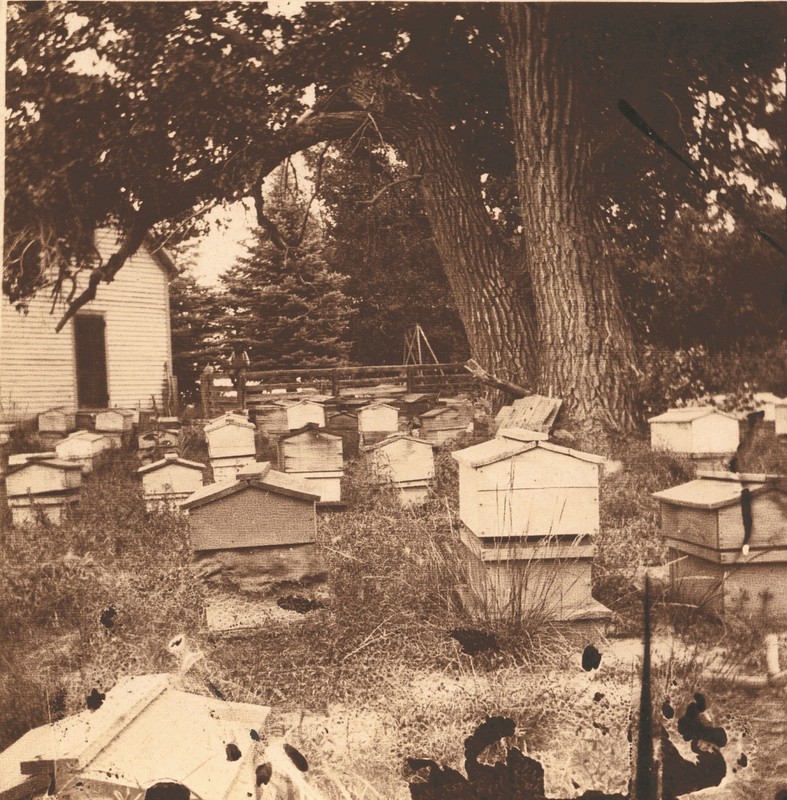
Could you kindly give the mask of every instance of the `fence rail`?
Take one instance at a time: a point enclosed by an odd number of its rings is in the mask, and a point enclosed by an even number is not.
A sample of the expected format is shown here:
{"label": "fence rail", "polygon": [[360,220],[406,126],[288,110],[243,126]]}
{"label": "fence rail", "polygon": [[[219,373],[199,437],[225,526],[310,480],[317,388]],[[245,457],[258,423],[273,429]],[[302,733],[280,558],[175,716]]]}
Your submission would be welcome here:
{"label": "fence rail", "polygon": [[455,393],[472,390],[478,387],[478,380],[467,371],[464,362],[442,364],[359,366],[273,370],[242,369],[235,373],[205,370],[200,378],[202,412],[205,416],[235,408],[249,408],[264,402],[271,392],[292,391],[311,389],[334,396],[351,395],[355,391],[377,386],[388,386],[411,393]]}

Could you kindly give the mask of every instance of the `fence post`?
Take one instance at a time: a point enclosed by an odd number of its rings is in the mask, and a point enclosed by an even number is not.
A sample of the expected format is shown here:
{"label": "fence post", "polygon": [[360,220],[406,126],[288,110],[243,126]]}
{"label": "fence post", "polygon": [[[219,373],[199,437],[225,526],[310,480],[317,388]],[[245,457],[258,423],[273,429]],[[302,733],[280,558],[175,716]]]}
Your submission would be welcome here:
{"label": "fence post", "polygon": [[415,393],[415,377],[416,377],[414,365],[408,365],[406,373],[406,387],[408,393]]}
{"label": "fence post", "polygon": [[236,375],[236,381],[238,405],[241,410],[245,410],[246,404],[246,369],[245,367],[238,369]]}
{"label": "fence post", "polygon": [[340,393],[340,388],[338,370],[334,367],[331,371],[331,387],[333,397],[338,397]]}
{"label": "fence post", "polygon": [[13,423],[4,422],[0,422],[0,524],[4,525],[10,517],[10,510],[8,504],[6,485],[6,476],[8,469],[10,434],[13,427]]}
{"label": "fence post", "polygon": [[200,390],[201,414],[203,419],[208,419],[212,417],[212,403],[213,375],[214,371],[212,366],[208,365],[203,370],[199,378]]}

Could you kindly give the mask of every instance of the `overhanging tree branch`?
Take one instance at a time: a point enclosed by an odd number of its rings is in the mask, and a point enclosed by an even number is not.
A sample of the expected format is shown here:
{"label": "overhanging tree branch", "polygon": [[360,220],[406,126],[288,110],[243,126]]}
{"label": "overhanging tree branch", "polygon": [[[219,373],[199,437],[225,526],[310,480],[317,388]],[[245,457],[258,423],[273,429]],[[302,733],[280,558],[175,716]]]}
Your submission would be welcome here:
{"label": "overhanging tree branch", "polygon": [[381,188],[371,199],[358,201],[360,205],[370,207],[376,204],[379,199],[388,191],[394,187],[401,184],[412,181],[420,181],[424,177],[419,173],[419,174],[410,175],[393,181]]}

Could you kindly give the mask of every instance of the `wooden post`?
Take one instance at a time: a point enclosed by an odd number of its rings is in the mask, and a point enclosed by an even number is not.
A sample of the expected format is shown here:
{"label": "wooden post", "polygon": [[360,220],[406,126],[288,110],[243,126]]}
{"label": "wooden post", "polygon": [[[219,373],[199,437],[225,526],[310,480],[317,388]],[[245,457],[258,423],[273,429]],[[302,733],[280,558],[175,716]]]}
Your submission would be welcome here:
{"label": "wooden post", "polygon": [[240,367],[236,373],[236,382],[238,406],[241,410],[245,410],[246,404],[246,367]]}
{"label": "wooden post", "polygon": [[408,364],[406,374],[406,383],[407,391],[410,395],[415,392],[415,379],[416,375],[415,370],[415,366]]}
{"label": "wooden post", "polygon": [[4,422],[0,422],[0,525],[4,525],[10,518],[10,510],[8,506],[6,487],[6,475],[8,468],[9,453],[10,433],[13,427],[13,423]]}
{"label": "wooden post", "polygon": [[215,370],[209,365],[204,368],[199,378],[200,388],[201,414],[203,419],[210,419],[212,416],[212,402],[213,374]]}
{"label": "wooden post", "polygon": [[331,371],[331,389],[333,397],[338,397],[340,394],[340,388],[338,371],[335,367]]}

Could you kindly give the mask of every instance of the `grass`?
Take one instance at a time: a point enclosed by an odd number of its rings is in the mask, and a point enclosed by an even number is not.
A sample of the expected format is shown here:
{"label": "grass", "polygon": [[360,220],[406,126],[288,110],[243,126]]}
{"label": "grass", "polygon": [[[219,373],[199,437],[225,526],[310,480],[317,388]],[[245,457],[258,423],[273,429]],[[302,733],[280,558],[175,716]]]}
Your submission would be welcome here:
{"label": "grass", "polygon": [[[626,731],[633,674],[615,667],[588,675],[579,668],[579,656],[590,632],[537,619],[473,621],[457,602],[457,586],[466,579],[463,554],[457,541],[458,507],[456,464],[446,453],[439,453],[433,491],[423,508],[403,509],[393,489],[372,485],[361,462],[351,465],[343,487],[349,510],[319,516],[318,543],[329,574],[326,607],[292,621],[275,621],[248,635],[222,636],[209,633],[203,626],[204,589],[190,572],[187,522],[175,513],[146,514],[131,453],[106,456],[85,482],[82,501],[65,524],[4,532],[0,541],[0,588],[5,612],[0,620],[0,721],[0,747],[5,747],[27,729],[81,709],[92,688],[107,691],[122,675],[169,671],[176,665],[165,647],[174,634],[185,632],[206,655],[189,674],[193,690],[207,694],[209,681],[229,700],[268,704],[287,725],[294,744],[313,756],[317,775],[337,796],[368,797],[406,797],[406,776],[401,767],[406,756],[430,757],[459,768],[465,740],[485,714],[509,714],[519,726],[515,742],[542,759],[554,792],[572,793],[571,776],[587,788],[619,787],[628,772]],[[663,561],[656,505],[649,494],[687,479],[687,464],[650,451],[644,443],[629,441],[626,446],[623,471],[603,478],[600,533],[594,567],[594,595],[620,613],[626,631],[637,632],[641,607],[636,585],[638,567]],[[464,654],[448,630],[472,626],[494,635],[498,648],[472,657]],[[184,437],[186,458],[203,460],[207,454],[197,428],[188,428]],[[704,626],[708,643],[721,644],[741,632]],[[116,612],[110,629],[99,620],[110,607]],[[29,434],[14,441],[20,451],[34,444]],[[608,699],[605,705],[592,700],[599,692]]]}

